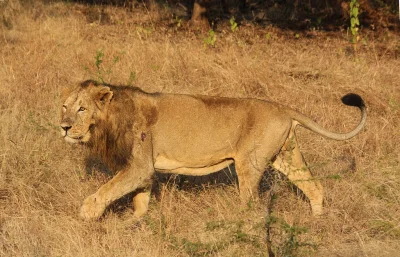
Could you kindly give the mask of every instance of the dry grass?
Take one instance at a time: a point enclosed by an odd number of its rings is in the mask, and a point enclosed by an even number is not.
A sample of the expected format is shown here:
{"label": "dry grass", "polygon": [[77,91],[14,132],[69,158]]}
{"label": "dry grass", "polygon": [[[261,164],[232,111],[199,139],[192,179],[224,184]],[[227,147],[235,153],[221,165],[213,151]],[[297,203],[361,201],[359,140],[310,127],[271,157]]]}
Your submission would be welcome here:
{"label": "dry grass", "polygon": [[[74,4],[27,2],[23,5],[16,1],[0,1],[1,18],[0,34],[0,256],[267,256],[269,246],[277,255],[324,256],[398,256],[400,251],[400,191],[399,136],[400,108],[399,36],[388,31],[385,35],[369,34],[366,46],[360,46],[356,55],[352,54],[345,33],[328,34],[321,32],[314,38],[306,38],[303,33],[297,41],[292,33],[270,28],[243,25],[237,33],[230,32],[229,25],[219,24],[215,49],[204,47],[205,34],[190,33],[176,27],[162,11],[150,16],[142,9],[129,13],[114,7],[100,8]],[[107,178],[101,175],[86,175],[81,148],[64,143],[58,133],[59,96],[63,88],[73,83],[96,76],[95,57],[100,48],[104,54],[103,71],[101,76],[105,81],[115,84],[125,84],[130,81],[148,91],[156,91],[241,97],[256,97],[280,102],[303,112],[334,131],[349,131],[358,121],[358,111],[342,106],[338,99],[344,94],[351,91],[363,95],[368,106],[369,117],[366,129],[355,138],[345,142],[327,140],[303,129],[298,129],[301,148],[313,172],[325,186],[325,215],[317,220],[312,217],[307,203],[294,193],[290,185],[274,173],[272,186],[264,193],[262,202],[239,209],[236,188],[232,185],[179,190],[175,185],[161,184],[158,196],[152,198],[149,214],[139,222],[132,221],[130,205],[126,199],[119,202],[98,222],[82,222],[77,215],[82,200],[97,189]],[[265,39],[265,33],[270,33],[272,39]],[[120,58],[113,65],[115,56]]]}

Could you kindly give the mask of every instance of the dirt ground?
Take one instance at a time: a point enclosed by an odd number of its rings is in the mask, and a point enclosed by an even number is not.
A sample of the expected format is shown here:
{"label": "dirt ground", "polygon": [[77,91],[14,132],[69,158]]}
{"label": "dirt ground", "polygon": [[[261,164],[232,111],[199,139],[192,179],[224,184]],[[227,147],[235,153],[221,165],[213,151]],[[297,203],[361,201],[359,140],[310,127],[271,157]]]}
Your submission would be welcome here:
{"label": "dirt ground", "polygon": [[[327,32],[318,29],[293,31],[279,29],[272,24],[260,26],[251,22],[240,23],[235,31],[229,21],[222,22],[211,32],[195,32],[185,27],[187,21],[171,16],[167,9],[151,10],[140,8],[129,10],[120,7],[89,5],[70,2],[0,1],[0,185],[0,256],[269,256],[361,256],[400,256],[400,135],[398,130],[400,119],[400,34],[389,30],[380,31],[360,30],[359,44],[354,48],[350,41],[350,34],[345,30]],[[324,214],[318,218],[313,217],[306,199],[278,173],[268,170],[262,184],[261,201],[239,208],[239,198],[232,169],[227,169],[214,176],[198,178],[180,177],[160,177],[151,200],[149,213],[139,221],[133,219],[129,196],[114,204],[99,221],[86,222],[79,219],[78,214],[82,200],[110,178],[98,169],[88,171],[84,164],[85,149],[80,146],[70,145],[62,140],[59,130],[60,96],[63,88],[87,79],[94,79],[113,84],[136,85],[149,92],[157,92],[259,98],[278,102],[303,112],[331,131],[344,132],[351,130],[359,121],[359,110],[341,105],[340,97],[349,92],[359,93],[364,99],[369,110],[366,128],[353,139],[339,142],[327,139],[301,128],[296,131],[304,157],[316,178],[320,180],[325,189]]]}

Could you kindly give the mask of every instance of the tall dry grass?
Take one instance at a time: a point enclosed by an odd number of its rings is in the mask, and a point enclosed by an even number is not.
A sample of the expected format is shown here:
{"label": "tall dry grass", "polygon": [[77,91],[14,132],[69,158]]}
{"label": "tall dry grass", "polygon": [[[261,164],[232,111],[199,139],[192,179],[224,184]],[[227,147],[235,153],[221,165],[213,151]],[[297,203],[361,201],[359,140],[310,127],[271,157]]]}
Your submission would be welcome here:
{"label": "tall dry grass", "polygon": [[[267,256],[269,248],[278,255],[323,256],[398,256],[400,251],[400,235],[399,114],[400,108],[399,35],[388,32],[383,35],[361,33],[369,38],[353,55],[344,31],[330,34],[322,32],[309,39],[303,32],[297,41],[291,32],[281,31],[272,27],[242,26],[238,32],[231,33],[228,25],[221,24],[217,31],[216,48],[205,48],[203,40],[208,35],[192,33],[176,27],[165,12],[148,13],[140,9],[129,13],[115,7],[90,6],[68,3],[17,2],[0,1],[2,16],[0,43],[0,250],[2,256]],[[311,216],[309,206],[279,174],[273,173],[265,183],[273,183],[264,193],[261,201],[241,210],[235,186],[206,186],[194,189],[179,188],[170,182],[159,184],[159,191],[152,199],[148,215],[139,222],[132,220],[129,199],[124,199],[114,206],[100,221],[86,222],[79,219],[77,214],[82,201],[109,178],[99,173],[87,174],[83,160],[84,150],[77,146],[71,146],[62,141],[58,131],[60,94],[64,87],[88,78],[96,78],[95,56],[97,51],[104,53],[102,77],[107,83],[120,84],[132,83],[148,91],[154,91],[241,97],[255,97],[280,102],[303,112],[333,131],[348,131],[358,122],[358,111],[340,104],[339,98],[347,92],[356,92],[363,96],[368,107],[368,122],[366,128],[355,138],[345,142],[330,141],[300,128],[298,132],[302,151],[315,176],[322,181],[325,189],[325,215],[317,220]],[[269,32],[271,39],[264,37]]]}

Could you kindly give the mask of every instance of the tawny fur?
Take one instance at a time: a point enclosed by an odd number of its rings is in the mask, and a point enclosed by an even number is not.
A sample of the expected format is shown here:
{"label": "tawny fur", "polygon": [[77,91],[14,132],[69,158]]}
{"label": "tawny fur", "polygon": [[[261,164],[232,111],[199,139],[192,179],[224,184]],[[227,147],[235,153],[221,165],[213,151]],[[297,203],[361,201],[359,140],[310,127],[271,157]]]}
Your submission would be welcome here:
{"label": "tawny fur", "polygon": [[84,201],[80,214],[84,219],[99,218],[110,203],[130,192],[140,190],[134,197],[135,216],[139,217],[147,211],[149,198],[149,186],[155,170],[190,175],[203,175],[218,171],[234,162],[238,178],[240,195],[244,202],[257,198],[258,186],[264,171],[270,165],[287,176],[308,197],[314,215],[322,214],[323,192],[322,186],[318,180],[313,179],[301,155],[295,135],[295,128],[299,124],[326,137],[339,140],[351,138],[361,131],[366,121],[366,112],[363,100],[358,95],[348,94],[341,100],[347,105],[359,107],[362,113],[362,118],[359,124],[353,131],[343,134],[334,133],[326,130],[302,114],[274,103],[253,99],[242,99],[166,94],[148,94],[138,88],[100,84],[93,81],[85,81],[68,92],[63,102],[61,126],[63,136],[67,142],[85,144],[91,151],[91,157],[99,159],[116,174],[112,179]]}

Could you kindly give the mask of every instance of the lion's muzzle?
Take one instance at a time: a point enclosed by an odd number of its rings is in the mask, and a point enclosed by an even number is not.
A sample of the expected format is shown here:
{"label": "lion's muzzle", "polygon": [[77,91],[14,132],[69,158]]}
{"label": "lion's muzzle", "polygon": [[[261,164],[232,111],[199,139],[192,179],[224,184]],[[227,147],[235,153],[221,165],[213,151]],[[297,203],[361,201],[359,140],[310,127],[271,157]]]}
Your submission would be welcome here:
{"label": "lion's muzzle", "polygon": [[65,125],[66,124],[61,124],[61,127],[64,132],[65,130],[65,134],[67,134],[69,129],[73,126]]}

